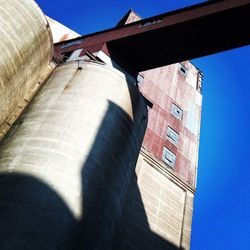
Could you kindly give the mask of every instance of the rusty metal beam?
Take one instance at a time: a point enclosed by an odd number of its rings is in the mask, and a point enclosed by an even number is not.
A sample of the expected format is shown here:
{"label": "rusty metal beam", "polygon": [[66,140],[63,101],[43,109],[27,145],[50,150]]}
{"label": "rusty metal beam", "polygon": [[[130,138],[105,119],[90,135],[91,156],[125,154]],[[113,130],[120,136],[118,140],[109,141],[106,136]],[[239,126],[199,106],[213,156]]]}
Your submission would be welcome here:
{"label": "rusty metal beam", "polygon": [[245,28],[249,22],[250,12],[250,0],[218,0],[216,1],[210,1],[175,11],[163,14],[123,26],[81,37],[83,41],[77,48],[89,48],[106,43],[107,47],[106,53],[119,63],[129,67],[136,71],[140,71],[158,67],[165,65],[227,50],[249,44],[250,40],[250,35],[249,30]]}

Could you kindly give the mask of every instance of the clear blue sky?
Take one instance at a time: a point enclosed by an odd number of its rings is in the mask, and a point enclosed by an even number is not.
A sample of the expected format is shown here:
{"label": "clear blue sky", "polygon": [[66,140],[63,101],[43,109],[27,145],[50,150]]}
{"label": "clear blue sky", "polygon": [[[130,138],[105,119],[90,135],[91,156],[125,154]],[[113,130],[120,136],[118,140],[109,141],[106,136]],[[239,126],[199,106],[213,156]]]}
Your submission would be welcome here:
{"label": "clear blue sky", "polygon": [[[198,185],[195,200],[192,234],[191,250],[250,250],[250,131],[250,76],[250,46],[249,46],[198,59],[191,61],[204,72],[203,91],[203,104],[198,179]],[[113,27],[120,18],[131,8],[144,17],[148,17],[203,1],[185,0],[128,0],[124,1],[110,0],[103,1],[91,0],[52,1],[44,0],[36,0],[45,13],[81,34],[86,34]]]}

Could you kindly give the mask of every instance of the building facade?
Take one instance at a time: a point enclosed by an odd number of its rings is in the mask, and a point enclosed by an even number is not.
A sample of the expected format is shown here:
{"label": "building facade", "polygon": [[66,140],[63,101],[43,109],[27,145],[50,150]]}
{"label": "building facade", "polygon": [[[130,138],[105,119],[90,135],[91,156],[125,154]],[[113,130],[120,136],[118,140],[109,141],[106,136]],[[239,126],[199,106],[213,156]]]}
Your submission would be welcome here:
{"label": "building facade", "polygon": [[[202,97],[201,93],[202,87],[202,72],[188,61],[142,72],[138,74],[138,86],[141,92],[152,104],[148,109],[148,123],[142,146],[136,167],[136,173],[135,178],[128,195],[127,206],[122,227],[122,237],[124,239],[121,244],[117,249],[143,249],[143,246],[147,245],[149,249],[169,249],[165,241],[164,245],[164,239],[181,249],[189,249],[190,243],[193,206],[193,201],[195,192],[198,161],[198,152],[200,133]],[[132,21],[137,21],[141,18],[133,11],[129,11],[120,24]]]}
{"label": "building facade", "polygon": [[[179,63],[142,72],[137,75],[137,87],[146,100],[148,111],[148,124],[137,163],[134,178],[130,185],[127,196],[127,200],[120,225],[119,241],[115,249],[144,249],[145,245],[150,249],[167,249],[172,247],[165,242],[168,242],[178,248],[189,249],[190,243],[193,206],[193,201],[195,192],[198,162],[202,98],[202,72],[189,61]],[[82,59],[93,60],[99,60],[126,73],[122,67],[105,54],[105,50],[89,47],[87,55],[85,49],[81,48],[81,39],[70,42],[61,42],[55,46],[56,54],[60,55],[62,61],[68,62]],[[129,23],[138,21],[142,18],[131,9],[121,20],[117,25],[121,27]]]}
{"label": "building facade", "polygon": [[[23,33],[12,27],[13,38],[22,37],[23,45],[12,39],[8,46],[4,41],[1,46],[10,50],[3,55],[1,63],[7,69],[1,72],[1,84],[8,83],[0,94],[5,98],[2,105],[0,135],[3,139],[0,146],[0,193],[4,194],[0,202],[0,250],[29,249],[150,249],[189,249],[191,232],[193,201],[196,185],[199,138],[202,98],[201,94],[202,74],[191,62],[187,61],[141,72],[136,76],[123,65],[116,61],[108,54],[106,45],[101,43],[84,48],[84,39],[72,31],[50,19],[53,34],[50,33],[49,25],[42,13],[33,1],[24,0],[5,3],[5,8],[12,12],[11,18],[5,10],[5,21],[11,23],[19,12],[19,24],[28,31]],[[122,28],[128,23],[140,20],[139,16],[131,9],[117,25]],[[28,6],[35,15],[27,20],[25,10]],[[52,34],[55,41],[61,41],[54,45],[54,54],[52,63]],[[30,79],[23,89],[18,87],[24,79]],[[37,20],[37,27],[29,26],[33,18]],[[6,24],[2,30],[4,35],[10,26]],[[20,60],[8,60],[17,56],[16,51]],[[9,67],[8,61],[17,63]],[[35,58],[32,62],[26,58]],[[77,37],[72,40],[66,40],[72,37]]]}

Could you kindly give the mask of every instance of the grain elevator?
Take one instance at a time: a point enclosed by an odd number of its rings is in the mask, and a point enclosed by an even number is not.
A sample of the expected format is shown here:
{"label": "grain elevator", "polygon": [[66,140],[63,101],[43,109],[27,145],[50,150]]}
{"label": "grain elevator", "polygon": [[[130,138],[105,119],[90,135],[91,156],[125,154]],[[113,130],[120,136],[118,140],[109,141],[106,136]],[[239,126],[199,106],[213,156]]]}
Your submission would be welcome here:
{"label": "grain elevator", "polygon": [[[2,54],[0,60],[0,243],[0,250],[36,250],[49,249],[53,250],[86,249],[190,249],[190,241],[193,205],[196,183],[202,100],[202,72],[191,63],[188,59],[243,45],[249,41],[248,35],[225,29],[215,42],[208,43],[200,31],[201,24],[205,22],[205,28],[212,37],[218,32],[213,24],[219,19],[223,26],[233,15],[240,24],[249,13],[249,1],[233,1],[228,5],[229,0],[208,2],[143,20],[131,9],[114,28],[84,36],[80,35],[45,15],[33,0],[0,1],[0,29]],[[186,35],[186,42],[178,41],[178,49],[175,45],[180,35]],[[224,39],[231,39],[228,43],[222,46]]]}

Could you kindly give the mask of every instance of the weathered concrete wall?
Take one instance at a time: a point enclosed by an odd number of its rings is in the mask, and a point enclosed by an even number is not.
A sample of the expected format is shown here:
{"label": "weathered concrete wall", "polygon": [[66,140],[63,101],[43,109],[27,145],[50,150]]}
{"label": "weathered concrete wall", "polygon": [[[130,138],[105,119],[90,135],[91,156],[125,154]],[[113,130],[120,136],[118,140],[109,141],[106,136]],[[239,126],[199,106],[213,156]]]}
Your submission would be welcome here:
{"label": "weathered concrete wall", "polygon": [[[175,165],[171,167],[165,164],[167,168],[175,173],[184,181],[196,187],[196,177],[198,161],[198,152],[200,136],[199,132],[200,128],[201,115],[202,97],[198,87],[198,80],[200,76],[199,70],[189,62],[180,63],[147,71],[141,73],[144,77],[144,81],[139,90],[153,103],[153,107],[149,111],[149,120],[147,129],[143,143],[143,146],[152,153],[160,160],[162,160],[164,147],[170,150],[176,157]],[[178,133],[178,143],[173,143],[167,135],[168,126]],[[181,119],[177,119],[172,113],[172,107],[173,103],[183,111]],[[187,74],[185,74],[179,69],[184,65]]]}
{"label": "weathered concrete wall", "polygon": [[[157,249],[161,250],[172,249],[189,249],[190,245],[192,215],[193,209],[193,199],[195,191],[195,175],[197,163],[199,130],[199,125],[201,102],[201,96],[197,84],[197,80],[199,72],[191,63],[185,62],[185,69],[189,71],[185,76],[180,70],[180,64],[178,64],[142,73],[144,76],[144,82],[138,83],[140,89],[149,100],[153,102],[153,108],[149,110],[149,123],[144,141],[144,147],[141,148],[141,154],[137,164],[136,171],[130,185],[124,205],[123,215],[117,233],[116,231],[113,249],[135,250],[150,249]],[[167,147],[177,154],[177,158],[176,165],[172,168],[163,162],[162,157],[162,153],[163,147]],[[168,138],[166,133],[169,125],[179,133],[179,139],[178,143],[174,143]],[[172,103],[176,103],[182,107],[183,113],[182,119],[177,119],[171,112]],[[104,56],[102,52],[94,54],[112,66],[112,60]],[[195,111],[189,109],[190,103],[195,105]],[[195,130],[192,129],[196,126]]]}
{"label": "weathered concrete wall", "polygon": [[134,83],[120,72],[100,64],[81,62],[80,67],[76,61],[61,66],[56,69],[46,84],[30,104],[26,111],[15,124],[0,146],[0,249],[10,250],[74,249],[111,249],[113,237],[123,210],[128,186],[133,175],[147,121],[147,113],[145,105]]}
{"label": "weathered concrete wall", "polygon": [[51,61],[53,48],[51,32],[49,26],[45,17],[37,5],[33,0],[14,0],[8,1],[4,0],[0,0],[0,47],[1,51],[0,64],[0,140],[7,131],[22,109],[33,95],[35,91],[47,77],[53,68],[49,65]]}
{"label": "weathered concrete wall", "polygon": [[192,216],[194,190],[183,182],[176,176],[166,169],[163,164],[154,157],[144,150],[142,150],[137,163],[136,172],[134,179],[131,183],[123,216],[120,229],[119,240],[115,249],[128,250],[134,249],[139,250],[147,249],[150,250],[189,249],[190,245],[191,226]]}
{"label": "weathered concrete wall", "polygon": [[[184,62],[146,71],[140,73],[139,87],[142,94],[154,105],[149,110],[148,124],[143,143],[140,156],[137,163],[134,179],[131,183],[127,198],[126,207],[124,211],[123,218],[118,236],[119,240],[115,249],[137,250],[148,249],[166,250],[189,249],[190,245],[193,204],[194,193],[195,193],[198,158],[199,135],[201,115],[202,98],[201,91],[202,73],[193,65],[187,61]],[[163,160],[163,153],[165,147],[169,150],[176,156],[175,164],[169,165]],[[132,11],[122,19],[124,24],[136,21],[140,18],[137,14]],[[182,110],[181,118],[177,119],[172,113],[172,105],[174,104]],[[177,141],[172,140],[167,134],[169,126],[179,136]]]}
{"label": "weathered concrete wall", "polygon": [[[196,187],[196,180],[198,160],[198,150],[199,146],[202,98],[201,92],[202,88],[202,73],[189,61],[170,65],[142,72],[139,73],[143,79],[143,83],[139,84],[141,93],[154,105],[149,111],[149,120],[148,125],[143,143],[143,146],[158,159],[163,162],[168,169],[179,176],[183,181]],[[124,17],[119,24],[124,25],[142,19],[135,12],[131,10]],[[176,158],[175,163],[170,166],[167,162],[163,160],[164,148],[170,151]],[[166,135],[169,127],[175,131],[180,139],[175,143]],[[177,119],[171,112],[173,103],[182,111],[181,119]]]}
{"label": "weathered concrete wall", "polygon": [[[143,81],[138,82],[139,88],[145,97],[153,103],[153,107],[148,109],[149,113],[149,121],[143,143],[142,151],[143,153],[143,160],[139,159],[137,166],[137,174],[131,182],[126,201],[121,222],[115,238],[113,249],[135,250],[150,249],[189,249],[191,233],[191,226],[193,206],[193,198],[195,190],[199,137],[199,131],[201,111],[201,86],[199,85],[200,71],[188,61],[181,64],[176,64],[140,73],[144,77]],[[175,164],[171,166],[164,162],[162,158],[164,148],[168,149],[175,154],[176,158]],[[115,63],[104,52],[100,51],[93,54],[114,68]],[[178,140],[176,143],[167,136],[168,127],[171,127],[178,135]],[[174,116],[172,109],[173,104],[177,105],[182,111],[180,119]],[[80,51],[72,46],[70,49],[74,51],[69,60],[74,60],[77,55],[79,60],[82,57]],[[63,46],[67,46],[66,42]]]}

